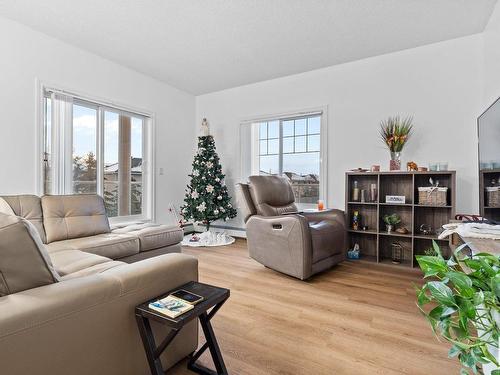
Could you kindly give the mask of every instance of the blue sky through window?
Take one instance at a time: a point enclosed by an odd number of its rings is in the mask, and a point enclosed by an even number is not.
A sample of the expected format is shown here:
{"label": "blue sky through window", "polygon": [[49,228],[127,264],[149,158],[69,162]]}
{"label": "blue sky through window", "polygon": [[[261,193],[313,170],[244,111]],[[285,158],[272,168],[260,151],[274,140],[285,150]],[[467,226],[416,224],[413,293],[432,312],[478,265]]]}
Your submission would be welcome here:
{"label": "blue sky through window", "polygon": [[[76,156],[83,156],[91,152],[96,153],[97,110],[74,104],[73,109],[73,154]],[[118,120],[119,116],[117,113],[106,111],[104,124],[105,142],[104,160],[106,165],[112,164],[118,162]],[[142,119],[138,118],[132,117],[131,132],[131,149],[132,157],[138,158],[142,158]]]}

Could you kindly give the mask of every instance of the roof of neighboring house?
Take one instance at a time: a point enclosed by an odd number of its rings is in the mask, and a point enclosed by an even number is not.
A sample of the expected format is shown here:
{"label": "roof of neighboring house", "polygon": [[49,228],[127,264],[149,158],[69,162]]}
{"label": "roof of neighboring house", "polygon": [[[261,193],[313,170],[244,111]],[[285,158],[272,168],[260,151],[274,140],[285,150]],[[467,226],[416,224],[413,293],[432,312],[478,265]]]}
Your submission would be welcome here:
{"label": "roof of neighboring house", "polygon": [[[131,166],[131,173],[134,174],[141,174],[142,172],[142,158],[136,158],[132,157]],[[119,167],[119,163],[114,163],[106,165],[105,164],[104,170],[104,174],[113,174],[118,173]]]}
{"label": "roof of neighboring house", "polygon": [[[319,183],[319,176],[315,174],[307,174],[303,175],[297,174],[293,172],[284,172],[283,175],[292,183],[307,183],[311,184],[315,183]],[[260,175],[268,176],[273,174],[270,173],[265,171],[260,171]]]}
{"label": "roof of neighboring house", "polygon": [[293,182],[302,183],[319,183],[319,176],[315,174],[308,174],[302,175],[292,172],[284,172],[284,176],[288,178],[293,184]]}

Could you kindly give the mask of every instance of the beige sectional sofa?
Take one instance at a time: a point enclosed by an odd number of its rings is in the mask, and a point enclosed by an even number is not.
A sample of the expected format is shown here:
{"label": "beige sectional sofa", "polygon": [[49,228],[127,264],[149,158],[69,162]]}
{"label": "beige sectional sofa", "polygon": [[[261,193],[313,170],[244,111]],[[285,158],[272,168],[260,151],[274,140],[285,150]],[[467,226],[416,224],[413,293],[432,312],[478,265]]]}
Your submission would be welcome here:
{"label": "beige sectional sofa", "polygon": [[[23,195],[0,197],[0,361],[3,373],[12,375],[29,373],[46,374],[148,374],[149,370],[140,337],[135,323],[134,306],[197,278],[197,259],[180,253],[181,229],[164,225],[138,224],[111,228],[106,215],[103,199],[96,195],[50,196],[39,197]],[[197,326],[194,321],[180,333],[162,359],[166,368],[193,352],[197,345]],[[165,327],[153,326],[160,340],[167,332]]]}

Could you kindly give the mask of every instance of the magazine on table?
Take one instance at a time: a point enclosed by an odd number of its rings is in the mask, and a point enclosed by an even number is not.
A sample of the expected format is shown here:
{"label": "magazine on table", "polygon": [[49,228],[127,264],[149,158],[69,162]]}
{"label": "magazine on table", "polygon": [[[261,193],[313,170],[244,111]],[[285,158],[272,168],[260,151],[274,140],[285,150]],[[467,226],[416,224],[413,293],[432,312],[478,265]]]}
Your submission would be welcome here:
{"label": "magazine on table", "polygon": [[149,308],[159,312],[171,318],[175,318],[182,314],[187,312],[194,308],[194,305],[188,303],[184,301],[170,295],[164,298],[153,302],[149,304]]}
{"label": "magazine on table", "polygon": [[191,310],[195,304],[205,299],[203,297],[185,290],[181,289],[172,293],[166,297],[162,299],[156,301],[149,304],[150,308],[163,314],[171,318],[174,318],[186,312]]}

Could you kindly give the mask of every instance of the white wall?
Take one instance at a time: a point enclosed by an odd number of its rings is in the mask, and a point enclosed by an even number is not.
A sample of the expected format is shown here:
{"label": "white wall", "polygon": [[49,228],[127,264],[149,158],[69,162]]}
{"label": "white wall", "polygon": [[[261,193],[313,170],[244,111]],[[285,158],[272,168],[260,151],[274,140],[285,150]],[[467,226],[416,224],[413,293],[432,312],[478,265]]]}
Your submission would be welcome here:
{"label": "white wall", "polygon": [[484,41],[484,104],[485,108],[494,102],[500,95],[500,2],[497,4],[483,35]]}
{"label": "white wall", "polygon": [[193,96],[148,77],[99,57],[61,42],[14,22],[0,18],[0,44],[1,48],[0,73],[0,157],[1,164],[0,179],[0,194],[35,193],[36,185],[35,125],[36,117],[36,79],[95,96],[108,99],[121,104],[154,112],[156,117],[156,126],[157,172],[160,167],[164,168],[164,175],[156,175],[157,202],[156,206],[158,220],[163,221],[168,219],[167,210],[169,202],[175,202],[178,207],[182,199],[191,157],[195,133],[193,128],[194,124],[195,100]]}
{"label": "white wall", "polygon": [[400,114],[410,114],[414,116],[415,134],[403,153],[403,162],[411,160],[425,166],[431,161],[448,161],[450,169],[457,169],[457,208],[459,212],[478,212],[476,118],[482,111],[482,52],[483,40],[481,34],[462,38],[282,78],[199,96],[196,99],[196,117],[198,121],[203,117],[209,118],[229,187],[240,180],[239,125],[242,119],[327,105],[329,134],[328,181],[329,198],[328,206],[344,208],[344,172],[352,168],[381,164],[383,168],[388,168],[389,153],[381,144],[378,138],[378,123],[389,115]]}

